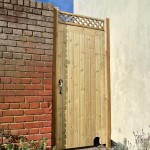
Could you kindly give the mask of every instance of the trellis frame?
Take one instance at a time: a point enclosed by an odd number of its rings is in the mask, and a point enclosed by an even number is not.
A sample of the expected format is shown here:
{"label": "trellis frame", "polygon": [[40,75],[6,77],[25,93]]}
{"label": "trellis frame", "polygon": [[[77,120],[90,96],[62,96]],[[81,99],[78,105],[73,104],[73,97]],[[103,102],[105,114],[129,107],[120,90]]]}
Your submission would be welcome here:
{"label": "trellis frame", "polygon": [[[52,146],[55,146],[56,144],[56,115],[57,117],[56,110],[56,102],[57,104],[56,95],[57,95],[56,90],[56,85],[58,81],[56,81],[56,57],[58,46],[57,40],[58,34],[58,24],[64,24],[68,25],[77,26],[81,27],[94,29],[97,30],[101,30],[105,32],[105,60],[106,64],[105,66],[106,82],[105,80],[106,93],[107,93],[105,98],[106,100],[106,119],[107,123],[106,128],[106,144],[107,148],[110,148],[111,146],[111,99],[110,80],[110,38],[109,23],[109,19],[107,18],[103,20],[104,19],[101,19],[90,17],[74,14],[60,11],[56,8],[54,8],[54,50],[53,69],[53,101],[52,99],[53,106],[52,119],[53,123],[52,128],[53,133],[52,134]],[[89,21],[89,24],[84,22],[80,23],[81,19],[91,20]],[[90,22],[94,19],[96,24],[90,24]],[[65,16],[62,21],[62,18],[60,18],[61,15]],[[77,18],[81,18],[78,20],[80,21],[76,20]],[[75,18],[74,21],[73,18],[74,18]]]}

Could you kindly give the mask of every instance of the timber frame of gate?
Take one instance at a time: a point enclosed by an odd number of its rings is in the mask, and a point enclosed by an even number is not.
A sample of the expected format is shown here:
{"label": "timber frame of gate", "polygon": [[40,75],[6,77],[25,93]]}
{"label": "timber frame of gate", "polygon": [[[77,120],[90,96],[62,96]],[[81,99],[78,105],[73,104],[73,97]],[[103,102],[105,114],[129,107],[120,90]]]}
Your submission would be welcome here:
{"label": "timber frame of gate", "polygon": [[54,8],[54,46],[53,69],[53,91],[52,110],[53,108],[52,113],[52,146],[55,146],[56,144],[56,84],[57,82],[55,76],[56,78],[56,54],[57,46],[58,28],[58,23],[66,24],[76,26],[94,29],[99,30],[101,30],[105,32],[105,60],[106,64],[105,66],[106,82],[105,80],[106,92],[107,94],[105,95],[106,103],[106,119],[107,123],[106,128],[106,147],[109,148],[111,147],[111,99],[110,80],[110,37],[109,20],[108,18],[104,19],[105,20],[90,17],[78,15],[70,13],[59,11],[58,8]]}

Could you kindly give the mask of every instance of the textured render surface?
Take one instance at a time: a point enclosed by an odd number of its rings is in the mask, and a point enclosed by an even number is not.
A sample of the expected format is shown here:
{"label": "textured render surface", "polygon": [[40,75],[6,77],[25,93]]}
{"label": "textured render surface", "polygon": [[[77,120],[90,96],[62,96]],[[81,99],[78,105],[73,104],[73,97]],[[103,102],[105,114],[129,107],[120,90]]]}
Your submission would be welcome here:
{"label": "textured render surface", "polygon": [[17,134],[26,136],[30,140],[39,140],[46,136],[47,140],[47,146],[51,147],[51,133],[52,115],[51,117],[52,109],[52,67],[53,45],[53,7],[50,5],[39,3],[34,2],[29,0],[0,0],[0,129],[10,129],[12,134],[18,135]]}
{"label": "textured render surface", "polygon": [[142,0],[118,0],[114,1],[110,0],[99,0],[87,1],[75,0],[74,9],[75,13],[101,18],[110,18],[110,36],[111,58],[111,84],[112,118],[112,139],[117,142],[122,142],[125,137],[132,142],[134,141],[133,131],[137,131],[141,132],[142,128],[147,134],[150,130],[148,127],[150,124],[150,11],[149,7],[150,5],[150,1],[146,0],[140,1]]}

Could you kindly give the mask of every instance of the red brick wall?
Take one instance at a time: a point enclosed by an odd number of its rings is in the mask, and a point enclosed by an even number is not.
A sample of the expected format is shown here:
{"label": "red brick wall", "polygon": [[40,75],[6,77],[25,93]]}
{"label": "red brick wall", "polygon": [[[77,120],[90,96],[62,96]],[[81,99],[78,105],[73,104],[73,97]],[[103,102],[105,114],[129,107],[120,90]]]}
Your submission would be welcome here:
{"label": "red brick wall", "polygon": [[53,7],[50,5],[35,2],[28,0],[0,0],[0,128],[11,129],[13,134],[25,135],[29,140],[38,140],[47,137],[47,145],[51,147],[51,138],[52,106],[52,70],[53,48]]}

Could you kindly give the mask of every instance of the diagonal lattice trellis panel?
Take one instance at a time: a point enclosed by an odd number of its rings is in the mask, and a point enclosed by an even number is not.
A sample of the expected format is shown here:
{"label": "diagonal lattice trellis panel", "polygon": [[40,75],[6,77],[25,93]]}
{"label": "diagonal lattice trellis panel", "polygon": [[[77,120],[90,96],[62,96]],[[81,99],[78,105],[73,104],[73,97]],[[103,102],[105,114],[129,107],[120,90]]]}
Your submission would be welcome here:
{"label": "diagonal lattice trellis panel", "polygon": [[70,23],[72,24],[85,26],[98,29],[103,30],[104,30],[104,20],[97,19],[93,18],[86,17],[72,14],[61,12],[59,12],[58,17],[59,22],[62,23]]}

